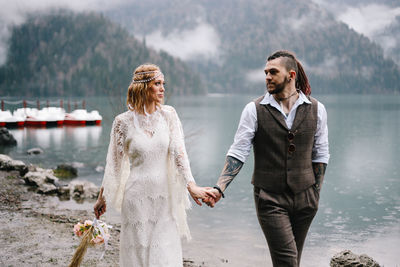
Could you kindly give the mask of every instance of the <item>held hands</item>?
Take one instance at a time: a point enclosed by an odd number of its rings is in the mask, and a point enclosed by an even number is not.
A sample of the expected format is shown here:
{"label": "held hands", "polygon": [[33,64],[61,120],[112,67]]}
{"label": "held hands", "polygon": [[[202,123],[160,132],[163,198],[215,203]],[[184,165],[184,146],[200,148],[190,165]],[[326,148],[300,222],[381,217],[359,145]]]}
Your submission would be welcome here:
{"label": "held hands", "polygon": [[205,202],[204,200],[209,198],[213,198],[213,199],[217,197],[218,196],[214,194],[214,189],[210,187],[201,187],[197,185],[193,182],[189,182],[187,186],[187,188],[191,196],[194,200],[199,206],[202,206],[202,203],[198,200],[201,199],[202,199],[203,202]]}
{"label": "held hands", "polygon": [[210,207],[214,207],[217,202],[221,199],[222,195],[217,189],[210,187],[201,187],[197,185],[193,182],[189,182],[191,183],[188,183],[187,188],[190,194],[196,203],[200,206],[202,206],[202,203],[198,200],[200,199]]}
{"label": "held hands", "polygon": [[[221,199],[222,195],[217,189],[213,188],[207,193],[209,193],[207,197],[202,199],[202,201],[208,205],[209,207],[213,208],[217,202]],[[212,196],[211,194],[212,192]]]}
{"label": "held hands", "polygon": [[100,192],[97,200],[94,206],[94,212],[97,219],[106,212],[106,203],[105,199],[103,195],[104,188],[102,186],[100,189]]}

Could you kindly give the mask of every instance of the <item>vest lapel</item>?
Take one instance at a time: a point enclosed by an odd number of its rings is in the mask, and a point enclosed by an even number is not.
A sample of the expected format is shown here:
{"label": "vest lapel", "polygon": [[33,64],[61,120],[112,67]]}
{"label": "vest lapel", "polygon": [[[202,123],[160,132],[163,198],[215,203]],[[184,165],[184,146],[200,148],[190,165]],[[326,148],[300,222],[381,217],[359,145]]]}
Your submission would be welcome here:
{"label": "vest lapel", "polygon": [[260,105],[266,107],[267,109],[276,121],[280,124],[286,129],[289,130],[287,127],[286,123],[282,114],[275,108],[269,105]]}
{"label": "vest lapel", "polygon": [[311,106],[310,104],[304,103],[297,108],[295,118],[292,125],[291,130],[293,131],[297,130],[296,129],[302,122],[305,118],[308,112],[310,112],[309,106]]}

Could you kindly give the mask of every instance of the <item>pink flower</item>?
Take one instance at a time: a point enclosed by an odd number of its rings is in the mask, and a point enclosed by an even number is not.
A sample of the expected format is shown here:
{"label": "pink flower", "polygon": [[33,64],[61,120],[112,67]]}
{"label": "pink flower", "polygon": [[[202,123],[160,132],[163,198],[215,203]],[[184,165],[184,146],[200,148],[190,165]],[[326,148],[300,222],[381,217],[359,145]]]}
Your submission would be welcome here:
{"label": "pink flower", "polygon": [[90,220],[85,220],[84,224],[85,228],[89,228],[91,226],[93,222]]}
{"label": "pink flower", "polygon": [[82,228],[83,226],[84,225],[80,223],[76,223],[78,224],[74,225],[74,231],[75,235],[79,236],[78,237],[82,236],[83,232]]}
{"label": "pink flower", "polygon": [[95,245],[104,243],[104,239],[101,235],[97,235],[96,237],[91,240],[91,243]]}

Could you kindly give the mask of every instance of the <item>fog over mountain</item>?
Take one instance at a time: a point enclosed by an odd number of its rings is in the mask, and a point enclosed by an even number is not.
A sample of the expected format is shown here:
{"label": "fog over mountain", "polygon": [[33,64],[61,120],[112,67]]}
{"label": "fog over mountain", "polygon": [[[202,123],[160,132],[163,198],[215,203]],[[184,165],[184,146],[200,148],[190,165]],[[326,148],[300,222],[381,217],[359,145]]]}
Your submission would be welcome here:
{"label": "fog over mountain", "polygon": [[205,94],[205,88],[202,84],[200,77],[194,72],[182,61],[163,52],[158,52],[147,47],[145,43],[134,38],[123,28],[118,24],[112,22],[102,14],[91,12],[72,13],[71,11],[62,10],[54,12],[50,15],[33,15],[23,24],[15,26],[12,30],[6,63],[0,67],[0,96],[19,96],[23,95],[27,97],[52,96],[64,96],[125,95],[126,90],[131,81],[133,69],[144,62],[151,62],[160,66],[168,83],[168,94],[182,95],[189,94]]}
{"label": "fog over mountain", "polygon": [[384,50],[385,56],[394,60],[399,66],[400,64],[400,9],[400,1],[396,0],[328,0],[313,0],[313,1],[332,13],[338,21],[341,21],[347,24],[357,32],[366,36],[381,46]]}
{"label": "fog over mountain", "polygon": [[[342,92],[365,93],[387,91],[400,91],[399,87],[400,77],[399,66],[394,63],[397,57],[384,56],[383,48],[371,41],[371,36],[391,23],[398,9],[393,9],[392,15],[378,13],[383,22],[377,21],[375,28],[367,27],[371,32],[370,36],[356,31],[362,27],[349,26],[343,22],[352,16],[352,9],[347,13],[334,13],[322,2],[288,0],[284,2],[276,0],[263,1],[249,0],[230,1],[226,0],[214,1],[209,0],[197,1],[162,1],[150,0],[145,2],[136,1],[122,9],[109,10],[104,13],[123,25],[134,34],[145,37],[149,45],[166,51],[189,62],[210,81],[210,87],[218,92],[262,92],[264,76],[262,71],[267,55],[278,49],[294,50],[305,66],[316,92]],[[204,48],[195,53],[189,54],[185,48],[192,47],[195,51],[201,44]],[[386,6],[381,6],[376,12],[387,12]],[[369,6],[366,10],[362,9],[362,15],[367,14],[373,6]]]}
{"label": "fog over mountain", "polygon": [[69,8],[75,11],[99,11],[122,25],[140,40],[146,39],[146,44],[159,51],[164,51],[185,61],[201,74],[208,84],[208,91],[223,92],[262,92],[265,87],[263,83],[264,76],[262,71],[266,56],[275,50],[283,48],[293,50],[304,64],[313,86],[314,92],[345,92],[360,93],[383,92],[400,92],[400,73],[399,69],[400,55],[399,27],[400,23],[400,5],[398,0],[348,0],[308,0],[289,0],[284,2],[277,0],[260,1],[254,0],[221,0],[217,1],[205,0],[198,1],[188,0],[149,0],[145,1],[131,0],[106,1],[102,0],[79,1],[75,0],[44,1],[36,0],[22,0],[10,2],[0,0],[2,7],[0,11],[0,64],[5,62],[10,26],[21,24],[27,15],[33,12],[49,12],[53,9],[61,8]]}
{"label": "fog over mountain", "polygon": [[0,65],[5,63],[8,46],[8,41],[11,35],[12,27],[20,25],[24,23],[28,19],[31,14],[39,14],[52,13],[59,9],[68,9],[79,12],[84,11],[84,12],[93,11],[100,12],[116,8],[123,7],[127,0],[115,0],[111,1],[103,0],[59,0],[55,1],[51,0],[0,0]]}

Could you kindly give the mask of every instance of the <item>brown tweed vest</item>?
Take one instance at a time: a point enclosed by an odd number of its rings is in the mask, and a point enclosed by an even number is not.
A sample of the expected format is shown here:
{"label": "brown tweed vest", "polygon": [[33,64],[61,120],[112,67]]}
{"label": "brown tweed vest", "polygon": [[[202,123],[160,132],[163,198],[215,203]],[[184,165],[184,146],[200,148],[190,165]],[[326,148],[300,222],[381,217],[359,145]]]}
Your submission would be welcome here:
{"label": "brown tweed vest", "polygon": [[308,97],[312,104],[304,103],[297,108],[295,118],[291,129],[287,128],[283,115],[275,108],[269,105],[259,105],[264,96],[254,100],[256,106],[258,127],[255,134],[253,147],[254,153],[254,170],[252,184],[263,189],[268,192],[281,193],[289,189],[296,194],[308,188],[315,183],[315,179],[312,166],[312,151],[317,125],[317,118],[318,106],[317,102],[314,98]]}

